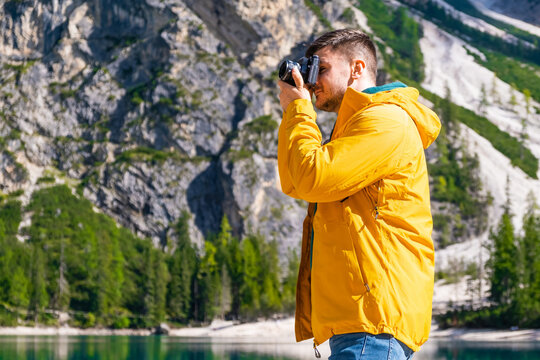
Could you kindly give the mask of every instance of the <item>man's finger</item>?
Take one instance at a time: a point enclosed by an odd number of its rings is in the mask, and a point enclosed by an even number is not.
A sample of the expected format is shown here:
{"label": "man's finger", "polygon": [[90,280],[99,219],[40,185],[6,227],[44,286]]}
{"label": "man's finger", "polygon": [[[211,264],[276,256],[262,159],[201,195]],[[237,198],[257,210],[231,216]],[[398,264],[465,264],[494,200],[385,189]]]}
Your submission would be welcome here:
{"label": "man's finger", "polygon": [[304,82],[302,77],[298,69],[295,67],[292,72],[292,76],[295,82],[296,88],[300,89],[304,87]]}

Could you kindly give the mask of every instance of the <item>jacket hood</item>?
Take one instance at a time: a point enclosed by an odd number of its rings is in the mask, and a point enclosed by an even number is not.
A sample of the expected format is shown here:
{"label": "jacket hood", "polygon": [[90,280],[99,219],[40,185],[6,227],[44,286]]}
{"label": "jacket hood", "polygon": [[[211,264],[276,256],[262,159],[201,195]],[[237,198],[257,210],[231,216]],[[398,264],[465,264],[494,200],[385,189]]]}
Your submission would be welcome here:
{"label": "jacket hood", "polygon": [[336,123],[349,119],[353,114],[367,107],[374,106],[378,104],[393,104],[398,106],[406,111],[415,123],[421,138],[425,150],[432,144],[439,134],[441,127],[441,123],[437,115],[430,109],[424,105],[418,102],[419,93],[417,89],[410,87],[396,87],[387,91],[380,91],[372,94],[358,91],[349,87],[345,93]]}

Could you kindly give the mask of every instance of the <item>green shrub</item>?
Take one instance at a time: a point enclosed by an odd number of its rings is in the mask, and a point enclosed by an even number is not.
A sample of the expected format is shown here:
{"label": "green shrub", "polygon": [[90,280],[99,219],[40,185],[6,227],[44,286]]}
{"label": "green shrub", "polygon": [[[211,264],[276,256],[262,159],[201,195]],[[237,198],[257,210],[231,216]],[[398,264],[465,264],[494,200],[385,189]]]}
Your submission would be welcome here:
{"label": "green shrub", "polygon": [[347,7],[343,12],[341,16],[345,22],[351,23],[352,22],[354,18],[354,14],[353,10],[349,7]]}
{"label": "green shrub", "polygon": [[259,134],[270,132],[274,132],[280,125],[272,118],[272,115],[264,115],[259,117],[258,117],[253,120],[245,125],[245,129],[251,132]]}
{"label": "green shrub", "polygon": [[92,313],[83,313],[77,312],[73,317],[71,323],[72,321],[72,326],[80,328],[89,328],[94,327],[96,323],[96,319],[94,314]]}
{"label": "green shrub", "polygon": [[125,329],[130,327],[130,325],[129,312],[124,309],[120,309],[120,310],[114,312],[112,316],[112,321],[110,325],[113,329]]}
{"label": "green shrub", "polygon": [[21,202],[17,200],[10,200],[3,204],[0,205],[0,220],[3,224],[5,236],[14,236],[17,234],[20,222],[22,221]]}
{"label": "green shrub", "polygon": [[245,148],[242,148],[238,150],[230,149],[229,152],[230,156],[230,160],[234,163],[234,162],[249,158],[253,156],[254,152]]}
{"label": "green shrub", "polygon": [[147,88],[147,84],[141,84],[128,89],[127,93],[131,100],[131,102],[135,105],[139,105],[144,102],[144,101],[141,95]]}
{"label": "green shrub", "polygon": [[13,312],[0,303],[0,326],[2,326],[13,327],[18,325],[18,319],[17,314]]}
{"label": "green shrub", "polygon": [[37,184],[48,183],[54,183],[55,181],[55,177],[51,176],[42,176],[44,177],[40,177],[37,181]]}
{"label": "green shrub", "polygon": [[144,102],[144,101],[138,92],[136,92],[132,94],[131,101],[134,105],[139,105]]}
{"label": "green shrub", "polygon": [[43,312],[39,314],[38,320],[40,324],[47,326],[57,326],[58,324],[58,319],[55,314],[47,312]]}
{"label": "green shrub", "polygon": [[322,12],[322,11],[319,6],[315,4],[312,0],[304,0],[304,2],[305,6],[309,8],[316,16],[318,19],[327,29],[332,30],[333,28],[331,24]]}
{"label": "green shrub", "polygon": [[68,98],[74,97],[77,92],[77,90],[75,89],[65,89],[60,91],[60,95],[62,99],[62,100],[66,100]]}
{"label": "green shrub", "polygon": [[161,163],[165,161],[175,154],[152,148],[146,147],[140,147],[125,151],[119,155],[116,159],[115,163],[121,163],[125,162],[129,163],[133,161],[147,161]]}
{"label": "green shrub", "polygon": [[172,106],[173,104],[173,103],[172,99],[164,97],[165,98],[160,98],[159,100],[159,104],[168,106]]}
{"label": "green shrub", "polygon": [[13,198],[19,197],[20,196],[24,194],[24,190],[23,189],[19,189],[14,191],[10,193],[9,193],[8,197]]}
{"label": "green shrub", "polygon": [[28,70],[30,68],[39,60],[35,59],[34,60],[30,60],[26,61],[21,64],[6,64],[4,65],[4,69],[12,70],[16,71],[18,76],[25,74]]}

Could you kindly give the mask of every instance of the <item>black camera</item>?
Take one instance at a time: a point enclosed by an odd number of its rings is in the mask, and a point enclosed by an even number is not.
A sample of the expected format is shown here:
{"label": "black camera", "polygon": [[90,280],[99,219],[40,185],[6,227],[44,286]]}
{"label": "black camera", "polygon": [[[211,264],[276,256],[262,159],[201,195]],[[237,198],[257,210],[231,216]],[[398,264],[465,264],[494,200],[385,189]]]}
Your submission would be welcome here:
{"label": "black camera", "polygon": [[319,58],[316,54],[308,58],[302,57],[296,62],[290,60],[286,60],[282,61],[279,67],[279,78],[283,81],[293,86],[295,86],[294,80],[292,76],[292,71],[294,67],[298,68],[303,79],[305,84],[310,85],[314,85],[317,80],[319,69]]}

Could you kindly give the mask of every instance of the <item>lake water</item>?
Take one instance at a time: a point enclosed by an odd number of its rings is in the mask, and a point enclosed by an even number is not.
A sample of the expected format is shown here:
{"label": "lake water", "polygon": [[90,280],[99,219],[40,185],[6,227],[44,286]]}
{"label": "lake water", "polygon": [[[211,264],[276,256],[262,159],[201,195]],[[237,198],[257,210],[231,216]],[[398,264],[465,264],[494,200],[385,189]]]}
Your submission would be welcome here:
{"label": "lake water", "polygon": [[[190,360],[207,360],[222,359],[226,360],[315,359],[309,343],[294,344],[287,342],[271,342],[255,343],[251,340],[227,339],[189,338],[142,336],[0,336],[0,360],[80,360],[84,359],[107,360],[167,360],[171,359]],[[540,360],[540,343],[513,343],[507,342],[485,343],[456,342],[436,340],[430,340],[414,358],[416,360],[532,360]],[[327,345],[323,344],[321,351],[324,359],[329,355]]]}

